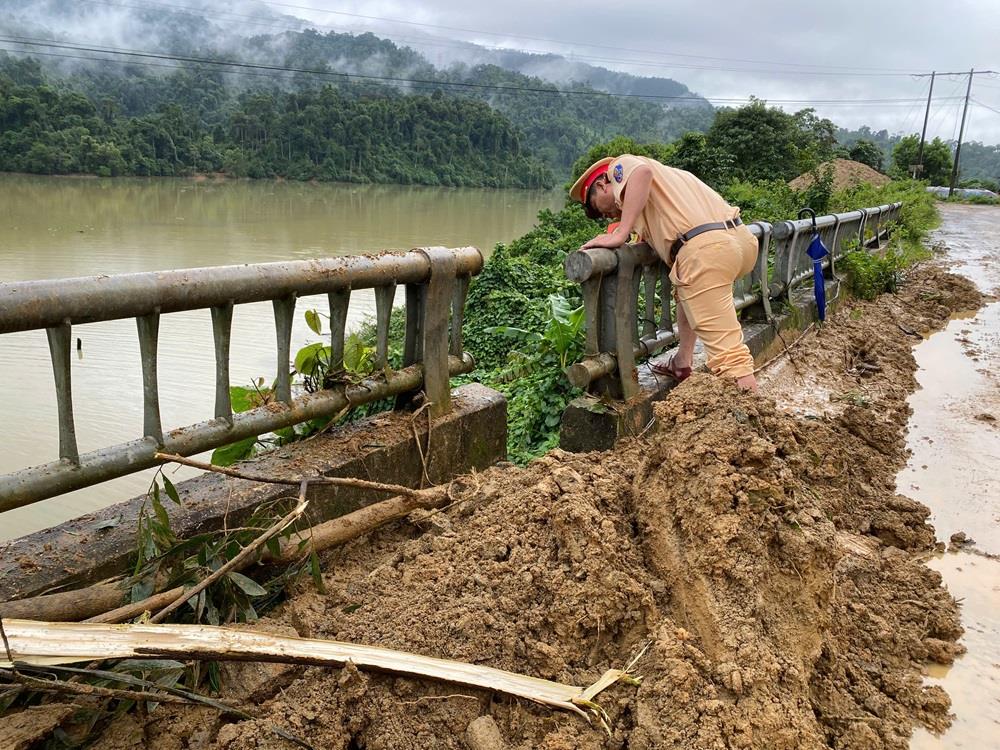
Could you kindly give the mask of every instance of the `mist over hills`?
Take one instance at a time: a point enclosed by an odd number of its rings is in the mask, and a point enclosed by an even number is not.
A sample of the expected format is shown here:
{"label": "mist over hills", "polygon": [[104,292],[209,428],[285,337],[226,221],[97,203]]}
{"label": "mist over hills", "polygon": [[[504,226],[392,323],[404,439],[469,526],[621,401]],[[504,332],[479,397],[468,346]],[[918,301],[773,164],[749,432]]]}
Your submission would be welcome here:
{"label": "mist over hills", "polygon": [[[69,44],[298,69],[310,73],[201,65],[200,69],[218,70],[225,93],[217,105],[224,110],[250,91],[286,92],[333,84],[345,97],[440,94],[483,101],[510,121],[522,135],[524,148],[561,176],[577,156],[595,143],[620,133],[640,140],[670,141],[689,130],[704,130],[715,112],[705,99],[672,101],[610,98],[600,91],[656,97],[693,96],[684,85],[666,78],[642,78],[559,57],[493,49],[452,41],[439,47],[432,63],[426,54],[369,33],[356,34],[318,31],[307,22],[252,0],[238,0],[224,4],[210,0],[188,0],[183,5],[137,1],[124,3],[58,0],[1,0],[0,31],[8,39],[57,40]],[[123,115],[142,116],[154,112],[173,96],[155,84],[157,78],[176,76],[174,61],[6,42],[3,47],[36,57],[46,73],[63,79],[93,100],[112,95]],[[207,114],[203,105],[198,106],[200,117]]]}

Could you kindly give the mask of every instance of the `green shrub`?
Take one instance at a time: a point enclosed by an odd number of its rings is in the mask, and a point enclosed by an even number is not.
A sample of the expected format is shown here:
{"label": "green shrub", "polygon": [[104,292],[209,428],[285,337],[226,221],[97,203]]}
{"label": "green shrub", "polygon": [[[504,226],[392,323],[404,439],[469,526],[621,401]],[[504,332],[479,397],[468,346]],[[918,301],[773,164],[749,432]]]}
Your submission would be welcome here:
{"label": "green shrub", "polygon": [[907,264],[903,256],[892,247],[882,254],[870,253],[864,250],[858,250],[847,253],[838,263],[838,269],[847,271],[849,287],[854,295],[870,301],[883,293],[895,293],[898,289],[902,271]]}

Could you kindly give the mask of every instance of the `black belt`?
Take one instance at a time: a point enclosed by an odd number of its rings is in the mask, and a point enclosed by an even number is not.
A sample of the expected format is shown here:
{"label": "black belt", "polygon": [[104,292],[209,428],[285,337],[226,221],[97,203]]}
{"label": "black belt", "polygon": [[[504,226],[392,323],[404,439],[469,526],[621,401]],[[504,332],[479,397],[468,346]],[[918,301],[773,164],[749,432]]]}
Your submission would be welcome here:
{"label": "black belt", "polygon": [[670,253],[671,261],[675,260],[682,247],[688,242],[695,237],[706,232],[734,228],[743,224],[742,220],[738,217],[721,222],[713,222],[697,226],[680,235],[671,247]]}

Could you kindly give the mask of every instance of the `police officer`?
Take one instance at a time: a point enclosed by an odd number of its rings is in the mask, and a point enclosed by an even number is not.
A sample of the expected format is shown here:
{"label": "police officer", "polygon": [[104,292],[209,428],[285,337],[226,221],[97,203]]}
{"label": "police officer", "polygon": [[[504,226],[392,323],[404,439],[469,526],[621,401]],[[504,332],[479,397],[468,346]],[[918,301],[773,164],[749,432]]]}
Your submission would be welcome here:
{"label": "police officer", "polygon": [[750,272],[757,261],[758,241],[742,223],[739,209],[728,204],[718,193],[689,172],[665,166],[653,159],[628,154],[604,158],[589,167],[571,187],[570,198],[582,202],[589,217],[620,219],[617,227],[586,242],[581,249],[595,247],[616,248],[627,242],[632,232],[637,232],[670,267],[670,276],[676,296],[679,345],[669,363],[652,365],[654,371],[682,380],[690,375],[696,335],[704,342],[709,370],[720,376],[734,378],[742,388],[757,390],[753,358],[744,342],[731,291],[734,281]]}

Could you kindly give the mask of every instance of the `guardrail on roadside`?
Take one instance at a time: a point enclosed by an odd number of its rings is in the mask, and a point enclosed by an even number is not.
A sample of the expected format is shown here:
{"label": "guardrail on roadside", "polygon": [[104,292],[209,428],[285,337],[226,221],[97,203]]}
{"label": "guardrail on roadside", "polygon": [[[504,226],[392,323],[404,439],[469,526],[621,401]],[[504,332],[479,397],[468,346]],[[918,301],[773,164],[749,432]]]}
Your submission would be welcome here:
{"label": "guardrail on roadside", "polygon": [[[52,280],[0,283],[0,334],[45,329],[55,378],[59,428],[59,460],[0,476],[0,512],[157,465],[156,451],[190,455],[316,418],[335,415],[343,409],[423,389],[436,417],[450,410],[450,376],[471,371],[475,362],[463,351],[462,328],[465,301],[471,277],[481,271],[484,259],[477,248],[426,248],[403,253]],[[77,444],[72,400],[71,351],[72,325],[135,317],[141,354],[144,412],[142,437],[80,455]],[[343,364],[345,329],[351,290],[373,288],[376,302],[376,374],[357,384],[293,396],[291,378],[291,334],[296,299],[307,294],[328,294],[330,314],[332,368]],[[165,432],[161,425],[157,373],[157,347],[160,315],[206,308],[211,310],[216,362],[215,411],[213,419]],[[230,399],[229,353],[233,305],[271,300],[277,333],[276,402],[234,415]],[[396,286],[405,286],[406,323],[402,369],[383,375],[388,355],[390,317]]]}
{"label": "guardrail on roadside", "polygon": [[[581,285],[586,317],[585,359],[567,368],[566,374],[573,385],[625,400],[639,393],[637,363],[663,350],[678,340],[669,302],[673,293],[668,269],[656,252],[644,243],[622,246],[616,250],[594,248],[571,253],[565,260],[566,276]],[[766,318],[771,319],[771,301],[789,295],[795,286],[812,275],[812,262],[805,250],[812,238],[813,224],[811,218],[777,223],[755,222],[747,226],[758,242],[758,262],[750,273],[734,282],[734,300],[737,311],[759,304]],[[865,246],[880,243],[887,235],[890,224],[898,218],[902,203],[897,203],[817,217],[815,227],[831,255],[822,262],[829,274],[852,241]]]}

